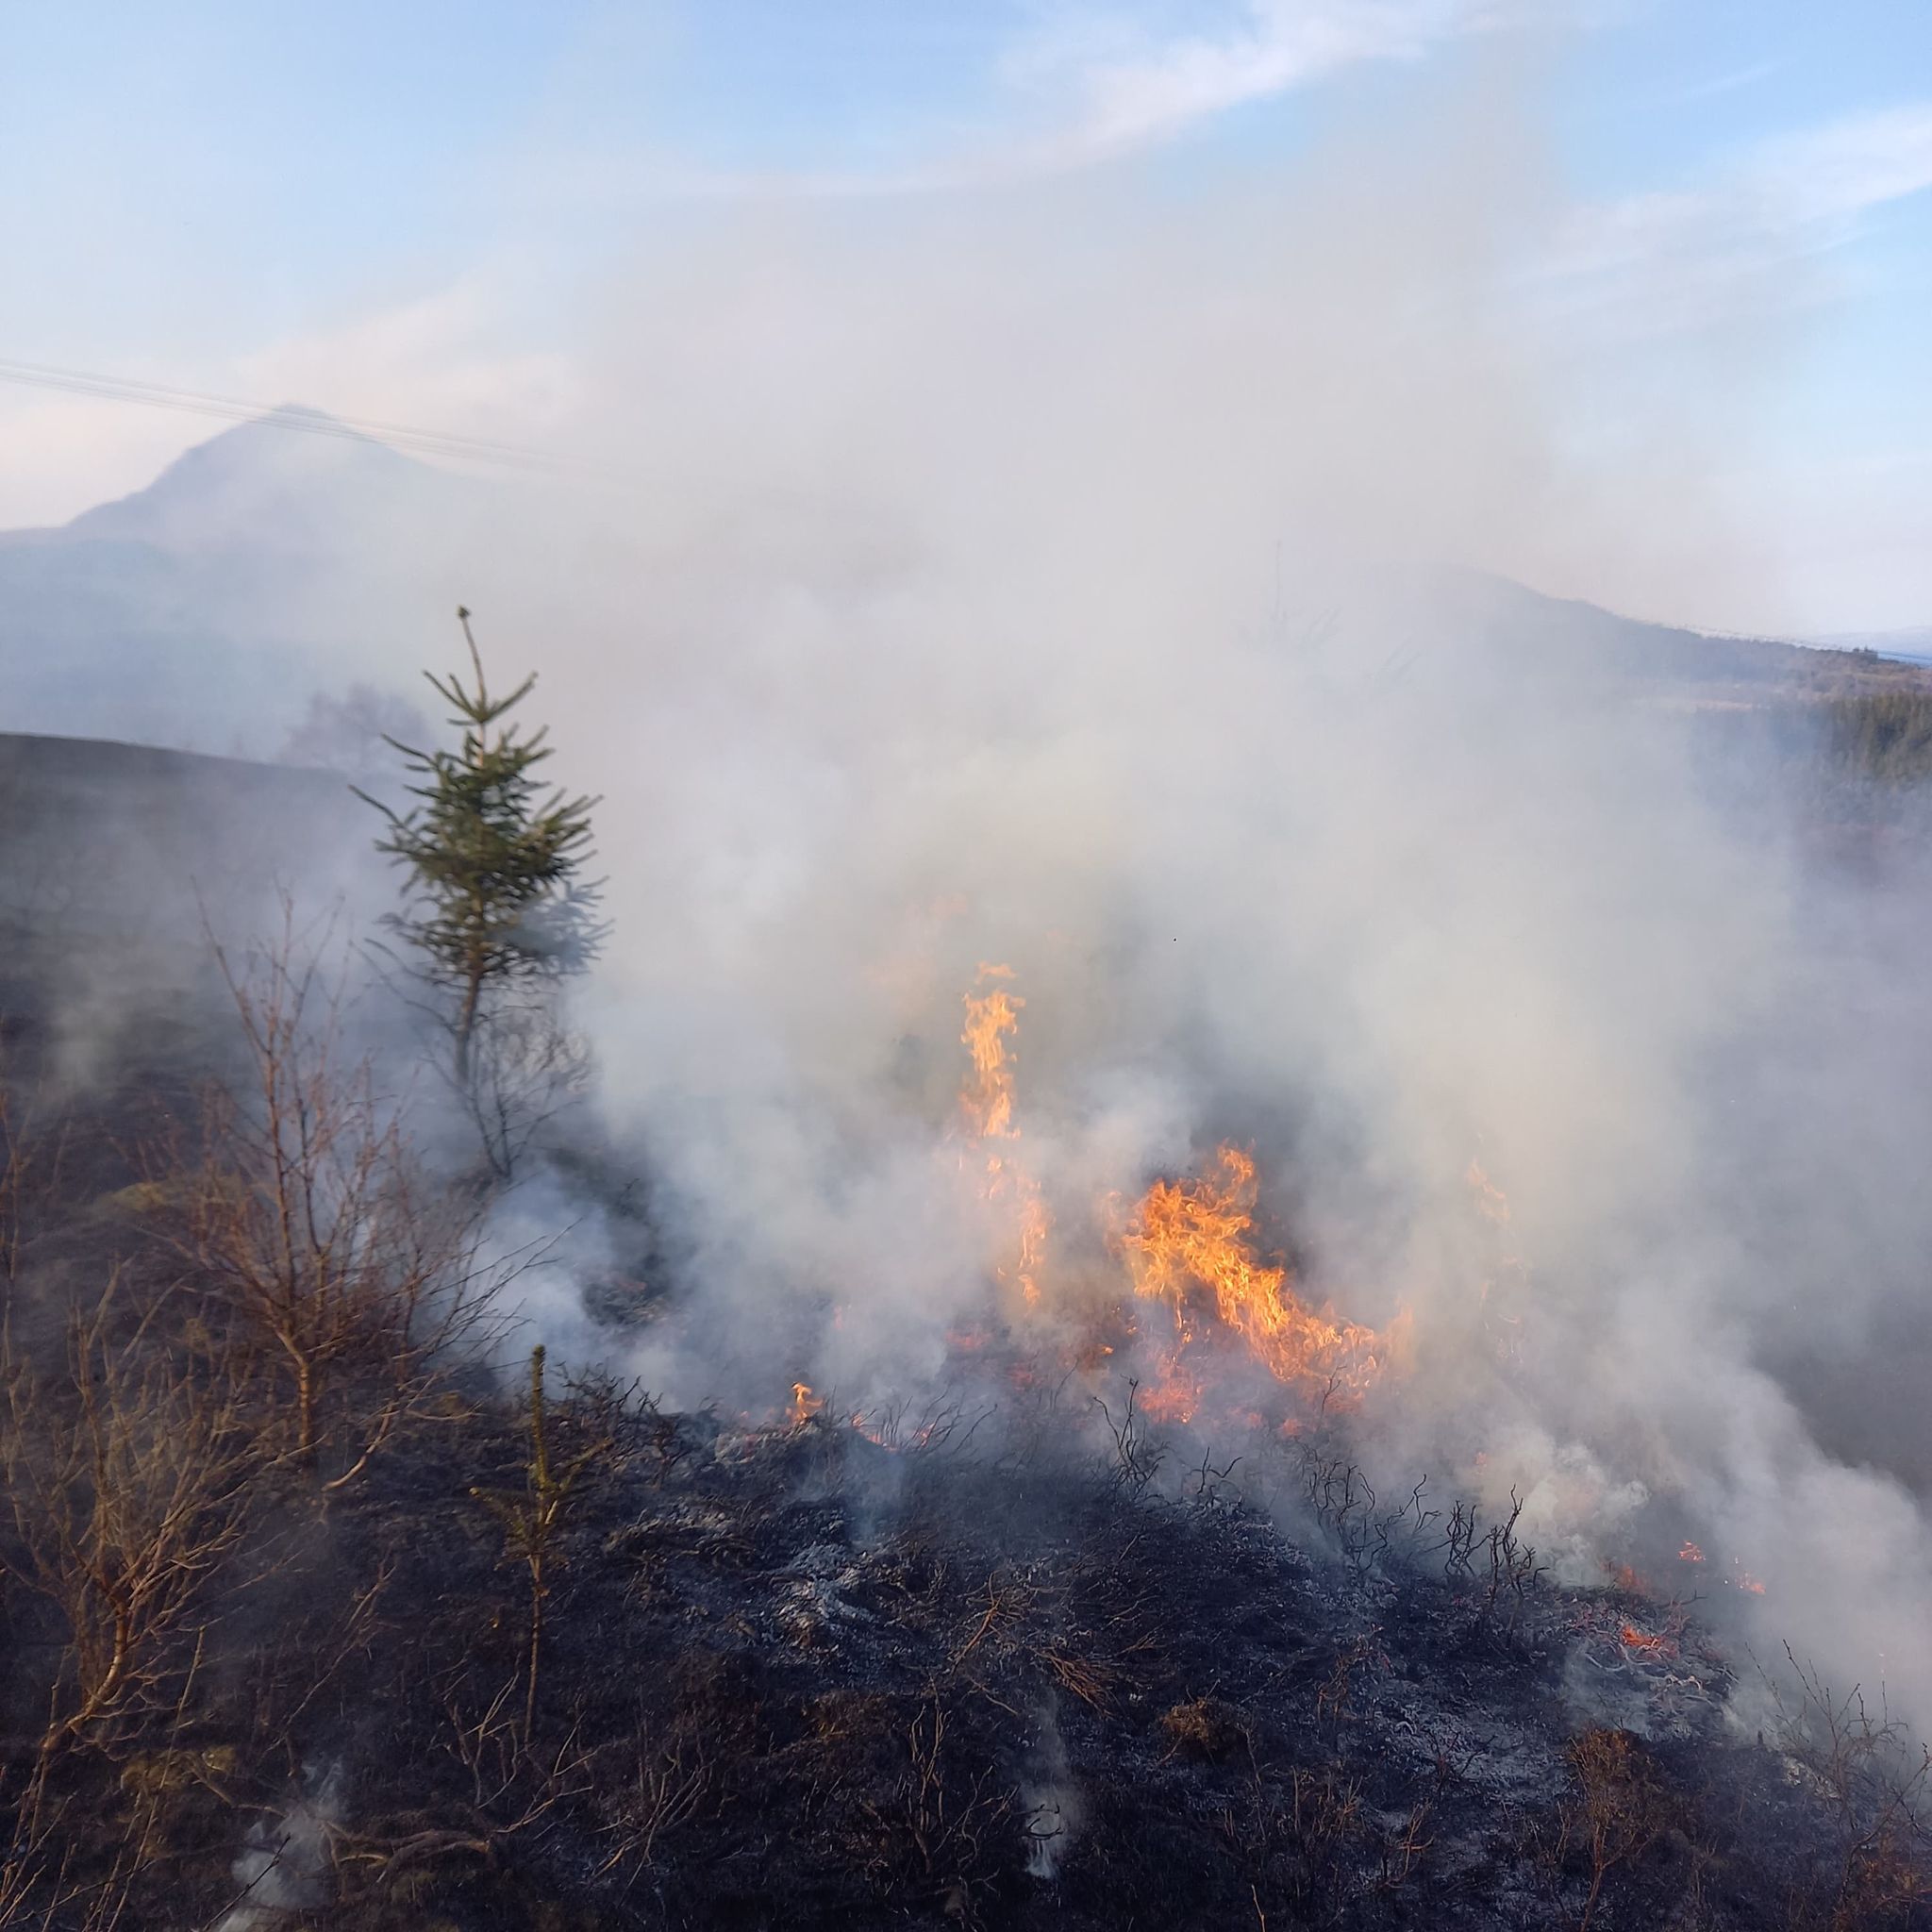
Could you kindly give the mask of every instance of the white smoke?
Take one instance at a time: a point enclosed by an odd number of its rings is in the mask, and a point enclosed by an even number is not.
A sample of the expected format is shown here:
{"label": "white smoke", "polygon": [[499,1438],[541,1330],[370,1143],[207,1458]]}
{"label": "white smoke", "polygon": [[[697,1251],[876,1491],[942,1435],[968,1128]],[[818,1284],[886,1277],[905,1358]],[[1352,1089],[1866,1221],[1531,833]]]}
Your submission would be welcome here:
{"label": "white smoke", "polygon": [[329,1831],[342,1820],[342,1796],[340,1765],[306,1765],[301,1787],[283,1816],[253,1825],[232,1869],[241,1891],[238,1900],[218,1922],[214,1932],[267,1932],[323,1902],[333,1856]]}
{"label": "white smoke", "polygon": [[[1659,608],[1715,606],[1775,564],[1730,543],[1698,481],[1750,408],[1750,358],[1712,358],[1693,439],[1671,441],[1666,512],[1656,417],[1592,439],[1592,321],[1523,292],[1523,265],[1565,226],[1546,156],[1501,70],[1479,63],[1465,94],[1428,105],[1411,130],[1333,128],[1279,181],[1072,177],[982,194],[708,205],[651,219],[583,312],[573,392],[595,399],[568,435],[615,484],[505,495],[422,596],[473,604],[491,664],[536,663],[568,784],[593,790],[616,938],[588,1005],[610,1131],[641,1154],[682,1313],[641,1343],[612,1341],[672,1401],[781,1402],[793,1374],[868,1402],[923,1390],[946,1373],[949,1331],[987,1297],[990,1244],[956,1144],[960,998],[983,960],[1010,964],[1024,998],[1017,1094],[1025,1150],[1058,1217],[1048,1270],[1104,1266],[1095,1205],[1235,1138],[1257,1146],[1265,1205],[1302,1252],[1310,1288],[1364,1322],[1413,1311],[1414,1362],[1381,1413],[1391,1460],[1532,1499],[1537,1534],[1578,1575],[1655,1507],[1762,1581],[1765,1631],[1932,1703],[1917,1629],[1932,1598],[1918,1382],[1881,1362],[1926,1361],[1922,1277],[1932,1216],[1915,1164],[1932,1124],[1932,1030],[1914,991],[1924,904],[1890,876],[1847,884],[1801,843],[1794,808],[1744,808],[1697,751],[1706,721],[1628,688],[1557,617],[1514,653],[1479,648],[1466,580],[1407,568],[1451,562]],[[1475,1157],[1507,1191],[1527,1283],[1516,1357],[1499,1365],[1482,1322],[1485,1239],[1464,1175]],[[409,576],[406,529],[381,567]]]}
{"label": "white smoke", "polygon": [[[1571,463],[1555,428],[1559,359],[1497,312],[1513,230],[1539,218],[1509,139],[1444,118],[1430,157],[1336,146],[1320,193],[1207,198],[1164,210],[1105,189],[1064,185],[1001,204],[773,208],[724,214],[702,239],[646,236],[593,345],[604,456],[641,479],[618,500],[552,502],[523,563],[477,589],[490,638],[537,653],[573,776],[595,786],[619,939],[595,997],[607,1108],[645,1150],[691,1312],[638,1362],[675,1398],[777,1402],[794,1373],[869,1400],[941,1375],[950,1327],[986,1296],[990,1243],[958,1185],[958,998],[990,958],[1018,974],[1020,1120],[1068,1275],[1091,1262],[1098,1197],[1191,1164],[1223,1135],[1250,1140],[1320,1291],[1366,1322],[1414,1311],[1416,1354],[1394,1434],[1415,1461],[1531,1497],[1540,1537],[1579,1576],[1657,1499],[1757,1580],[1768,1628],[1924,1698],[1906,1634],[1932,1596],[1923,1509],[1898,1480],[1830,1450],[1790,1341],[1809,1332],[1833,1355],[1905,1291],[1924,1215],[1888,1189],[1925,1120],[1924,1017],[1887,1002],[1885,1048],[1853,1027],[1857,1071],[1800,1050],[1821,994],[1823,890],[1782,815],[1747,817],[1697,756],[1694,721],[1622,688],[1560,625],[1513,657],[1474,649],[1453,580],[1376,567],[1389,555],[1547,572],[1591,548],[1631,561],[1615,476]],[[1521,1358],[1502,1373],[1484,1353],[1466,1170],[1475,1154],[1508,1191],[1531,1287]],[[1888,1220],[1889,1280],[1843,1281],[1836,1235],[1849,1200]],[[1886,974],[1872,948],[1834,964],[1836,997],[1883,998]],[[1814,1165],[1808,1203],[1773,1185],[1802,1144]],[[1684,566],[1665,536],[1635,572],[1655,587]],[[1874,1108],[1890,1127],[1878,1150],[1850,1124]],[[1803,1082],[1804,1133],[1778,1105]]]}

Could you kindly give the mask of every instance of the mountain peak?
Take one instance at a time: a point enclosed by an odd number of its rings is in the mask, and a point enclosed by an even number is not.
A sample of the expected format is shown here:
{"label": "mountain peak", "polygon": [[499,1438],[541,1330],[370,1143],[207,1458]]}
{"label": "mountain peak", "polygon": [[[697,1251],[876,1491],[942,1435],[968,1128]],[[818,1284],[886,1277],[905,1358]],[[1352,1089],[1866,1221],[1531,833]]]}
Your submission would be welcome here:
{"label": "mountain peak", "polygon": [[259,416],[234,425],[179,456],[143,489],[75,517],[62,533],[68,540],[147,543],[172,549],[219,548],[237,541],[258,545],[267,532],[303,541],[415,489],[429,475],[423,467],[362,431],[308,406],[288,403]]}
{"label": "mountain peak", "polygon": [[296,402],[284,402],[258,416],[237,425],[235,429],[224,432],[209,441],[217,443],[239,432],[267,430],[321,435],[376,447],[384,447],[379,439],[319,408]]}

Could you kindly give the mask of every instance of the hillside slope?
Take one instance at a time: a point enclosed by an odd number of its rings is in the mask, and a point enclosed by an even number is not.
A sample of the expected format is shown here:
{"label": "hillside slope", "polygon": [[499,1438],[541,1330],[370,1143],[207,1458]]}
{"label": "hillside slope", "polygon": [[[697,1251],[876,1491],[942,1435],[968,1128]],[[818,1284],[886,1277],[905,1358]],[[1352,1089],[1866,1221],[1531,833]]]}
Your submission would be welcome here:
{"label": "hillside slope", "polygon": [[[1884,1718],[1804,1678],[1780,1707],[1726,1635],[1726,1609],[1627,1573],[1560,1588],[1507,1514],[1494,1521],[1432,1486],[1374,1497],[1340,1413],[1216,1441],[1138,1415],[1119,1375],[962,1341],[949,1379],[921,1411],[849,1412],[801,1389],[788,1413],[668,1412],[643,1388],[594,1368],[525,1381],[514,1335],[496,1339],[497,1375],[460,1334],[417,1357],[378,1272],[326,1333],[325,1434],[296,1454],[287,1356],[231,1291],[288,1201],[249,1111],[208,1102],[212,1075],[258,1096],[265,1066],[208,995],[206,939],[181,902],[188,882],[215,876],[243,908],[309,840],[346,828],[336,780],[124,746],[0,739],[9,974],[0,1000],[0,1247],[8,1317],[0,1449],[11,1507],[0,1515],[0,1926],[96,1932],[113,1924],[386,1932],[727,1927],[1289,1927],[1875,1932],[1927,1923],[1924,1775]],[[610,1278],[594,1296],[613,1359],[679,1314],[675,1287]],[[49,1050],[109,1003],[98,962],[121,961],[123,1024],[84,1067]],[[413,1233],[474,1209],[474,1190],[412,1169]],[[326,1082],[300,1088],[329,1162],[362,1144]],[[514,1282],[461,1246],[458,1281]],[[327,1214],[298,1256],[336,1244]]]}
{"label": "hillside slope", "polygon": [[[519,503],[498,486],[435,469],[305,410],[286,409],[225,431],[184,455],[146,487],[55,529],[0,532],[0,715],[16,731],[133,740],[213,752],[277,753],[312,697],[361,677],[402,691],[458,601],[474,601],[503,547],[502,519],[515,525]],[[1360,664],[1399,664],[1420,656],[1484,667],[1506,678],[1554,675],[1648,690],[1673,703],[1758,705],[1769,699],[1926,690],[1932,674],[1860,649],[1810,649],[1776,641],[1722,637],[1631,619],[1472,571],[1390,565],[1294,584],[1292,634],[1306,624],[1338,632]]]}
{"label": "hillside slope", "polygon": [[287,411],[232,428],[187,453],[146,488],[54,528],[0,534],[0,714],[16,731],[121,739],[214,752],[272,753],[298,720],[310,694],[341,688],[344,662],[367,664],[394,650],[406,664],[458,597],[442,563],[471,504],[471,487],[359,437],[291,432]]}

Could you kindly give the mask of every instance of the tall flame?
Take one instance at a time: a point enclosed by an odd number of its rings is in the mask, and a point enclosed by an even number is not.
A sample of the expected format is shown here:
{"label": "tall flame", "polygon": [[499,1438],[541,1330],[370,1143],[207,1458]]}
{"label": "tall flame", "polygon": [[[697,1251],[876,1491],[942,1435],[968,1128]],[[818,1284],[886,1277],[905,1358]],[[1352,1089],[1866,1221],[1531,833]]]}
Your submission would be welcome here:
{"label": "tall flame", "polygon": [[1512,1217],[1507,1196],[1490,1177],[1476,1158],[1472,1158],[1465,1177],[1474,1196],[1477,1211],[1485,1218],[1500,1225],[1507,1225]]}
{"label": "tall flame", "polygon": [[[1211,1312],[1281,1382],[1319,1391],[1325,1399],[1358,1399],[1378,1374],[1386,1349],[1384,1337],[1368,1327],[1311,1309],[1294,1291],[1285,1267],[1261,1265],[1253,1248],[1253,1210],[1257,1195],[1254,1160],[1244,1151],[1223,1144],[1213,1173],[1192,1181],[1157,1181],[1144,1195],[1122,1241],[1137,1295],[1165,1302],[1174,1312],[1176,1359],[1204,1334],[1204,1317]],[[1179,1394],[1170,1407],[1191,1413],[1192,1398]]]}
{"label": "tall flame", "polygon": [[1483,1319],[1501,1358],[1507,1361],[1517,1357],[1532,1288],[1531,1272],[1517,1248],[1508,1197],[1485,1170],[1479,1158],[1472,1158],[1465,1177],[1475,1211],[1492,1228],[1488,1242],[1491,1257],[1490,1270],[1478,1288]]}
{"label": "tall flame", "polygon": [[[1015,1250],[996,1270],[1001,1279],[1015,1284],[1029,1306],[1040,1299],[1039,1273],[1051,1223],[1038,1180],[1020,1164],[1011,1151],[1002,1154],[999,1143],[1019,1141],[1019,1130],[1014,1122],[1014,1054],[1008,1046],[1008,1036],[1017,1033],[1019,1012],[1026,1002],[998,983],[963,996],[967,1016],[960,1039],[972,1058],[973,1078],[960,1096],[970,1138],[986,1146],[987,1182],[984,1191],[988,1200],[1012,1199],[1016,1210]],[[1012,978],[1009,966],[982,963],[977,974],[981,987]]]}
{"label": "tall flame", "polygon": [[[1285,1267],[1263,1265],[1255,1252],[1253,1213],[1257,1192],[1254,1159],[1239,1148],[1222,1146],[1214,1171],[1195,1180],[1157,1182],[1142,1199],[1121,1242],[1136,1295],[1169,1307],[1174,1334],[1156,1384],[1142,1399],[1148,1412],[1174,1422],[1191,1420],[1205,1398],[1214,1337],[1234,1337],[1279,1381],[1315,1393],[1324,1402],[1357,1400],[1379,1374],[1391,1336],[1311,1307],[1295,1293]],[[1051,1221],[1039,1181],[1024,1160],[1015,1102],[1016,1038],[1024,1000],[1012,991],[1009,966],[982,963],[974,991],[965,993],[961,1041],[970,1054],[970,1070],[959,1098],[966,1136],[984,1162],[983,1198],[999,1208],[1004,1252],[995,1271],[1029,1308],[1039,1305]]]}
{"label": "tall flame", "polygon": [[[1019,1012],[1026,1002],[998,985],[991,991],[963,995],[967,1018],[960,1039],[972,1057],[974,1081],[960,1095],[972,1137],[980,1140],[1012,1138],[1017,1134],[1012,1123],[1014,1101],[1013,1056],[1008,1052],[1006,1036],[1017,1032]],[[1010,967],[982,963],[977,972],[980,982],[1011,979]]]}

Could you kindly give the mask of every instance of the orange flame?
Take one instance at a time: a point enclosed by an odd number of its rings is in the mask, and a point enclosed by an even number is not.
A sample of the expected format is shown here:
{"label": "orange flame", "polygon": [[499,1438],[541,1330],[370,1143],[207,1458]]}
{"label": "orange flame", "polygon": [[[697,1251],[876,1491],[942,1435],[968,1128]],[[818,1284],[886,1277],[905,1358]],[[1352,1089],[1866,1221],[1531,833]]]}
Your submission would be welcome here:
{"label": "orange flame", "polygon": [[1472,1158],[1464,1175],[1476,1213],[1491,1225],[1490,1242],[1491,1253],[1489,1273],[1478,1288],[1483,1318],[1503,1358],[1513,1359],[1521,1346],[1524,1317],[1532,1285],[1530,1272],[1516,1246],[1511,1225],[1512,1208],[1506,1191],[1491,1179],[1479,1158]]}
{"label": "orange flame", "polygon": [[[1021,1138],[1014,1123],[1014,1055],[1007,1038],[1017,1031],[1019,1012],[1026,1002],[997,985],[991,991],[963,995],[967,1018],[960,1039],[971,1054],[974,1080],[960,1096],[971,1138],[979,1142],[1013,1141]],[[1039,1273],[1052,1222],[1037,1179],[1013,1159],[990,1146],[987,1156],[986,1199],[1012,1198],[1015,1204],[1015,1253],[996,1269],[1000,1279],[1016,1284],[1027,1305],[1040,1300]],[[982,963],[977,973],[981,983],[1011,978],[1009,966]]]}
{"label": "orange flame", "polygon": [[[1141,1402],[1147,1415],[1175,1424],[1191,1421],[1206,1399],[1207,1355],[1182,1356],[1214,1337],[1235,1337],[1279,1382],[1318,1391],[1323,1402],[1358,1400],[1382,1369],[1396,1327],[1381,1333],[1310,1307],[1291,1288],[1286,1268],[1261,1265],[1253,1249],[1253,1213],[1257,1193],[1254,1161],[1246,1153],[1224,1145],[1214,1173],[1197,1180],[1155,1183],[1119,1241],[1138,1297],[1163,1302],[1171,1314],[1173,1337]],[[982,963],[973,991],[964,994],[961,1041],[971,1058],[959,1099],[964,1136],[984,1159],[983,1199],[1000,1208],[1004,1252],[994,1270],[1000,1280],[1017,1289],[1024,1310],[1039,1307],[1053,1223],[1040,1183],[1024,1160],[1016,1106],[1016,1038],[1025,1001],[1011,989],[1012,969],[1003,964]]]}
{"label": "orange flame", "polygon": [[1021,1219],[1018,1258],[1014,1270],[1015,1278],[1026,1302],[1035,1303],[1039,1298],[1038,1272],[1052,1222],[1037,1185],[1030,1176],[1015,1176],[1021,1198]]}
{"label": "orange flame", "polygon": [[[1143,1197],[1123,1241],[1137,1295],[1165,1302],[1174,1313],[1176,1357],[1198,1339],[1203,1314],[1211,1311],[1281,1383],[1317,1387],[1327,1397],[1359,1398],[1379,1373],[1385,1340],[1371,1328],[1312,1310],[1293,1291],[1285,1267],[1261,1265],[1253,1252],[1253,1209],[1257,1194],[1253,1158],[1238,1148],[1224,1144],[1217,1155],[1219,1173],[1190,1182],[1157,1181]],[[1179,1407],[1162,1390],[1150,1401]]]}
{"label": "orange flame", "polygon": [[1142,1394],[1140,1407],[1154,1420],[1184,1425],[1191,1422],[1205,1398],[1205,1386],[1200,1376],[1184,1362],[1182,1349],[1177,1346],[1163,1357],[1154,1383]]}
{"label": "orange flame", "polygon": [[1474,1196],[1477,1212],[1501,1226],[1509,1224],[1511,1210],[1506,1193],[1491,1181],[1478,1160],[1472,1158],[1465,1178]]}
{"label": "orange flame", "polygon": [[825,1399],[814,1392],[810,1386],[802,1382],[792,1384],[792,1399],[788,1413],[789,1424],[793,1427],[799,1427],[823,1409]]}
{"label": "orange flame", "polygon": [[[972,1057],[974,1083],[960,1096],[972,1137],[978,1140],[1011,1138],[1017,1133],[1012,1124],[1014,1098],[1012,1061],[1005,1038],[1017,1030],[1019,1011],[1026,1002],[1000,987],[990,991],[963,996],[967,1016],[961,1040]],[[1010,978],[1011,969],[1003,965],[980,965],[980,980]]]}

